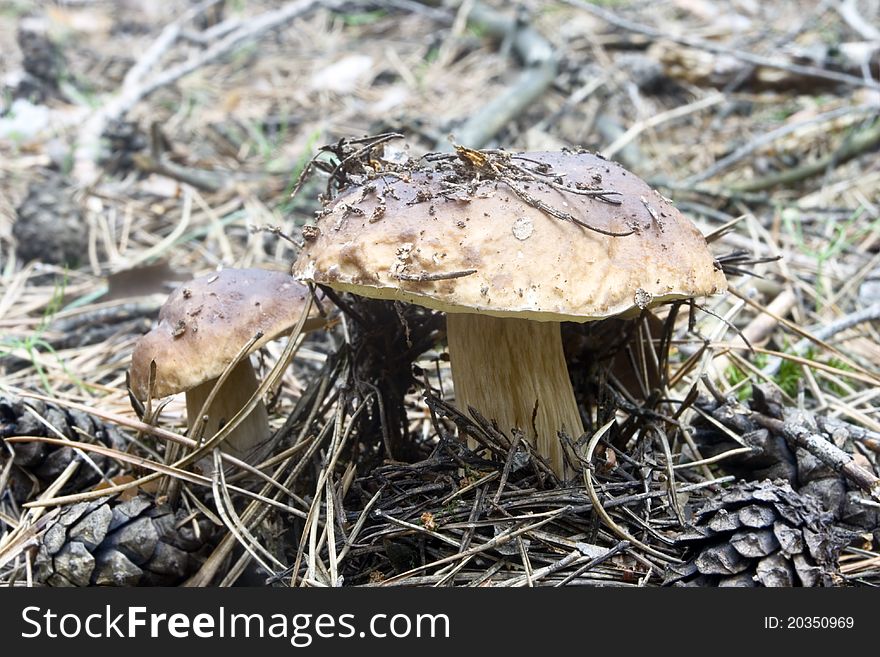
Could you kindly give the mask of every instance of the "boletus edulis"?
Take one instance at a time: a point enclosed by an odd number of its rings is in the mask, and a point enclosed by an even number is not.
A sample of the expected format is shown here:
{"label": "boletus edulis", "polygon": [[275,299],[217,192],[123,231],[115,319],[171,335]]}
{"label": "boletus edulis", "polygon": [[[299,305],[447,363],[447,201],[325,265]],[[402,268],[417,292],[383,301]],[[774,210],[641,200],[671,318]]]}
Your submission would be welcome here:
{"label": "boletus edulis", "polygon": [[366,297],[414,303],[445,312],[456,403],[465,413],[470,405],[507,432],[520,428],[558,475],[567,476],[559,431],[577,439],[584,431],[562,348],[559,322],[589,322],[638,312],[666,301],[714,294],[726,290],[726,281],[702,234],[672,203],[622,166],[585,151],[513,153],[459,149],[453,154],[427,156],[400,170],[375,173],[341,191],[304,233],[305,245],[292,271],[298,279]]}

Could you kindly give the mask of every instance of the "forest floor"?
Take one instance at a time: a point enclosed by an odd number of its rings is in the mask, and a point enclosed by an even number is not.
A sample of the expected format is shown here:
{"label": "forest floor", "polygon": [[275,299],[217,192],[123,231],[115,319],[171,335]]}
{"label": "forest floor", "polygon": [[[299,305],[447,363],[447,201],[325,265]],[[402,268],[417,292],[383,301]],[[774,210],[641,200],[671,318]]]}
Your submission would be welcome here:
{"label": "forest floor", "polygon": [[[13,0],[0,4],[0,439],[0,581],[9,585],[123,583],[371,585],[876,585],[880,582],[880,157],[880,4],[876,0],[756,2],[747,0],[440,2],[344,0],[44,3]],[[148,418],[128,394],[127,375],[134,343],[155,323],[160,305],[179,283],[226,268],[290,269],[328,178],[318,169],[291,195],[321,146],[399,132],[369,154],[413,158],[454,147],[537,152],[582,147],[617,161],[658,189],[699,226],[729,277],[729,291],[690,305],[656,308],[658,334],[645,316],[629,325],[632,344],[619,345],[637,380],[636,393],[594,369],[576,349],[586,334],[570,326],[568,363],[589,431],[568,446],[580,456],[584,475],[561,482],[515,437],[455,413],[441,320],[432,311],[356,305],[377,331],[350,331],[350,317],[304,340],[288,369],[284,339],[260,351],[260,374],[279,377],[268,406],[280,456],[264,472],[206,472],[175,464],[187,425],[184,395],[173,395]],[[122,540],[109,514],[135,499],[149,502],[130,514],[170,514],[186,537],[167,540],[187,558],[160,566],[122,550],[109,570],[101,564]],[[71,544],[82,545],[93,568],[83,576],[70,567]],[[94,546],[77,539],[90,516],[102,530]],[[456,430],[484,437],[477,453],[456,438]],[[393,413],[405,418],[399,428],[386,426]],[[741,519],[722,527],[721,512]],[[76,452],[50,440],[76,442]]]}

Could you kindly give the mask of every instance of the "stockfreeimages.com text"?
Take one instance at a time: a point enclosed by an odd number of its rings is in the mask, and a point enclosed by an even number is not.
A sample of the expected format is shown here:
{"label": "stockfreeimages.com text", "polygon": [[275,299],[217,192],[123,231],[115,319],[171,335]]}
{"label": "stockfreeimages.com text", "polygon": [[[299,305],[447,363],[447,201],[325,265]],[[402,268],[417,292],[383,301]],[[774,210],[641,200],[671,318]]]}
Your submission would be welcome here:
{"label": "stockfreeimages.com text", "polygon": [[36,606],[24,607],[21,616],[26,628],[20,634],[24,638],[72,638],[76,637],[109,638],[171,637],[176,638],[267,638],[287,639],[294,647],[307,647],[317,638],[327,639],[374,638],[450,638],[450,618],[445,614],[373,614],[364,622],[359,622],[355,614],[301,613],[291,615],[280,613],[230,613],[222,606],[212,613],[185,614],[148,612],[145,606],[126,607],[120,611],[107,604],[102,612],[88,614],[58,613]]}

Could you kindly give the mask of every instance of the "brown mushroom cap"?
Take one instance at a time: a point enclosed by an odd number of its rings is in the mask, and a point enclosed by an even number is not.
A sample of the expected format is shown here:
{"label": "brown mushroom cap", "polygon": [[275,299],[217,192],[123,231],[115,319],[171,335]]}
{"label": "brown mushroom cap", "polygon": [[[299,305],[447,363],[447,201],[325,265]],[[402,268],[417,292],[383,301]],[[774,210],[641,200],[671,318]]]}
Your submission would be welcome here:
{"label": "brown mushroom cap", "polygon": [[[307,287],[284,272],[256,269],[227,269],[198,278],[179,287],[169,296],[159,313],[159,324],[139,340],[134,349],[130,371],[130,385],[137,398],[143,401],[147,400],[151,360],[157,364],[153,393],[157,398],[189,390],[202,383],[219,377],[240,351],[259,331],[263,335],[251,346],[254,351],[293,327],[299,321],[310,293]],[[323,323],[314,304],[305,326],[306,331]]]}
{"label": "brown mushroom cap", "polygon": [[[714,294],[726,289],[726,281],[699,230],[657,191],[616,163],[583,151],[515,154],[510,163],[538,172],[540,165],[568,190],[564,192],[544,182],[520,182],[516,185],[533,198],[592,227],[615,233],[635,231],[624,237],[610,237],[553,216],[519,198],[503,180],[477,180],[468,192],[448,188],[451,174],[440,167],[406,174],[403,178],[388,176],[342,193],[306,237],[306,245],[293,268],[294,276],[367,297],[408,301],[447,312],[475,312],[504,317],[514,316],[547,321],[587,321],[614,316],[669,300]],[[574,192],[599,188],[620,193],[607,197],[621,202],[616,204]]]}

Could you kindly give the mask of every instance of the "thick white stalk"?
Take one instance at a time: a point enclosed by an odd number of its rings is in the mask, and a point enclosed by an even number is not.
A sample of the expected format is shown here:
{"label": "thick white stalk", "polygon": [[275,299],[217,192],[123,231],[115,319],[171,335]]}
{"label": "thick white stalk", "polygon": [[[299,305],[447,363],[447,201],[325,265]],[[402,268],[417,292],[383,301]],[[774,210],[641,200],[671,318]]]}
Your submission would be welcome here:
{"label": "thick white stalk", "polygon": [[558,322],[542,322],[513,318],[499,318],[477,314],[449,313],[447,317],[447,334],[457,406],[465,413],[471,405],[508,435],[513,427],[519,428],[560,477],[566,477],[562,447],[556,432],[563,430],[575,440],[584,432],[566,365]]}
{"label": "thick white stalk", "polygon": [[[203,425],[203,437],[208,440],[233,417],[248,401],[257,389],[260,384],[248,357],[237,364],[224,383],[207,412],[207,418]],[[261,400],[251,412],[222,443],[221,449],[227,453],[243,460],[247,460],[265,444],[270,436],[270,430],[267,410]],[[186,392],[188,426],[192,427],[204,403],[218,380],[212,379]],[[199,436],[191,436],[197,440]]]}

